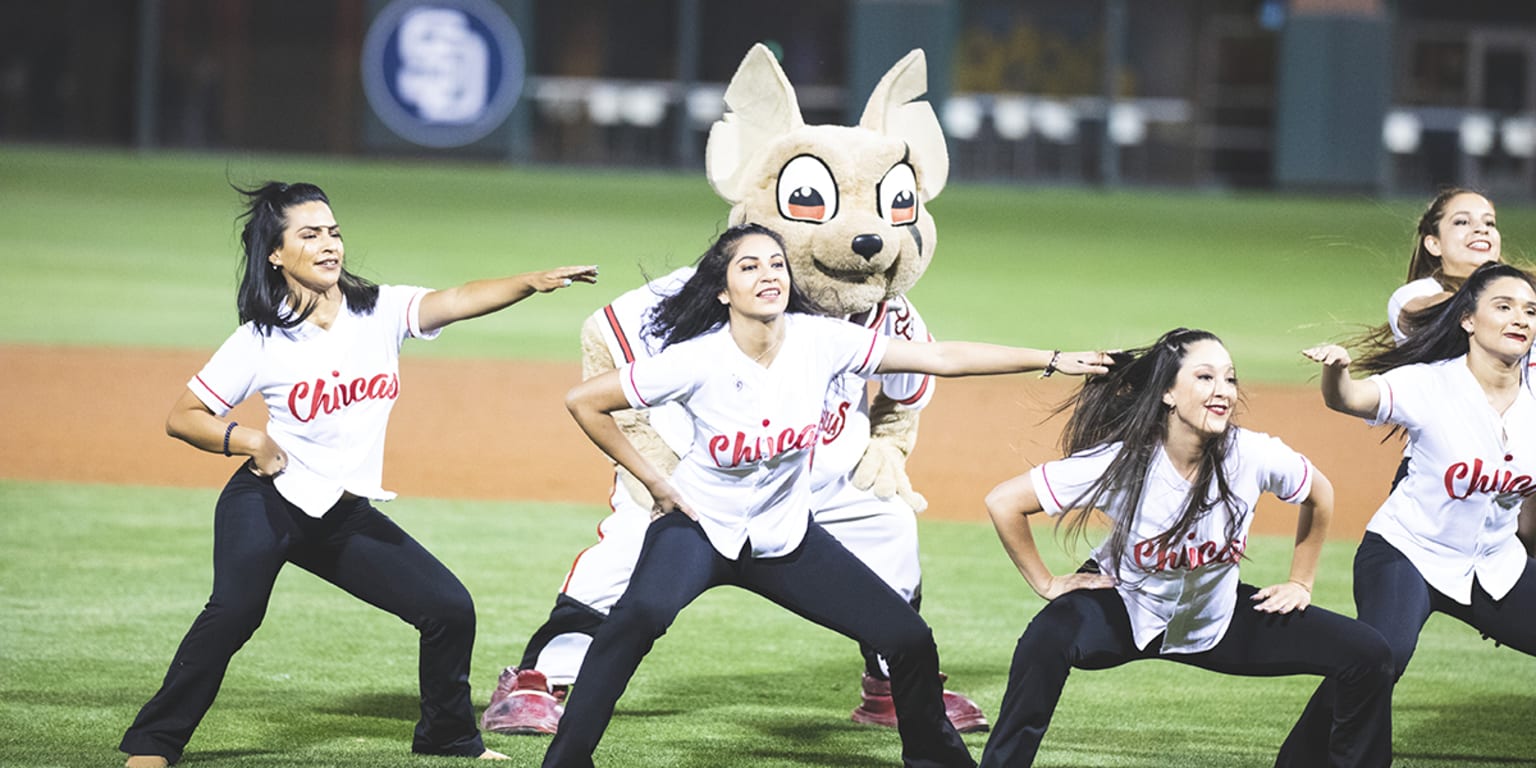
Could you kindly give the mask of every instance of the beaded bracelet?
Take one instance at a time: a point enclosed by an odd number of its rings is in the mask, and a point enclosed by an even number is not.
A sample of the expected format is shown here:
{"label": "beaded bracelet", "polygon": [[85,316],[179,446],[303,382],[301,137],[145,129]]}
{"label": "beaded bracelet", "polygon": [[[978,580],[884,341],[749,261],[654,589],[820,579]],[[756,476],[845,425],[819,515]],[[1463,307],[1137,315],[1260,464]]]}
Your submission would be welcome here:
{"label": "beaded bracelet", "polygon": [[1047,378],[1054,374],[1057,370],[1057,365],[1061,352],[1059,349],[1053,351],[1052,357],[1040,376],[1042,379]]}
{"label": "beaded bracelet", "polygon": [[230,422],[227,426],[223,438],[223,455],[227,457],[232,456],[229,445],[230,441],[230,437],[233,430],[238,424],[238,422]]}

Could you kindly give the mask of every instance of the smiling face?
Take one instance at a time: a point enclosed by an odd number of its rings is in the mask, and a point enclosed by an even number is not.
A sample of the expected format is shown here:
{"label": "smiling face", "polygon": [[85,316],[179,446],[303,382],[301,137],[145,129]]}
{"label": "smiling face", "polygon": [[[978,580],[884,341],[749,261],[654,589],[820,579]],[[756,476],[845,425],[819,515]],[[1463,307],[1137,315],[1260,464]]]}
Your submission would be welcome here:
{"label": "smiling face", "polygon": [[763,321],[769,321],[783,315],[788,307],[791,283],[788,261],[777,241],[768,235],[754,234],[743,238],[737,243],[726,270],[726,287],[719,294],[719,300],[728,307],[732,318],[740,317]]}
{"label": "smiling face", "polygon": [[1227,429],[1237,398],[1237,379],[1230,355],[1221,343],[1213,339],[1204,339],[1188,344],[1173,385],[1164,393],[1163,402],[1170,409],[1167,424],[1168,431],[1189,430],[1202,437],[1214,436],[1223,432]]}
{"label": "smiling face", "polygon": [[1423,244],[1426,252],[1441,259],[1441,271],[1445,276],[1465,278],[1478,266],[1501,258],[1501,236],[1496,224],[1494,207],[1486,198],[1479,194],[1469,192],[1456,195],[1446,202],[1443,214],[1436,227],[1436,234],[1423,236]]}
{"label": "smiling face", "polygon": [[281,269],[291,291],[296,295],[306,292],[325,294],[336,288],[341,276],[344,262],[344,249],[339,227],[328,204],[321,201],[308,201],[284,209],[285,223],[281,245],[269,255],[268,262]]}
{"label": "smiling face", "polygon": [[1475,310],[1461,320],[1462,329],[1469,334],[1469,355],[1487,354],[1507,363],[1517,361],[1530,352],[1536,320],[1536,291],[1524,280],[1514,277],[1500,277],[1490,282],[1478,298]]}

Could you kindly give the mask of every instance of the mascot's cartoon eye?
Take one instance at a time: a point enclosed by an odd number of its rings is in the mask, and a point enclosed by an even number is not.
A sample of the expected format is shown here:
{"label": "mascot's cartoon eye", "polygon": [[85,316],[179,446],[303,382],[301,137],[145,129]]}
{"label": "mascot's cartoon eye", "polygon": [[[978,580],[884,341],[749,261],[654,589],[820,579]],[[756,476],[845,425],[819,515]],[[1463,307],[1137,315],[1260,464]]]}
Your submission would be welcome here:
{"label": "mascot's cartoon eye", "polygon": [[820,159],[810,155],[800,155],[790,160],[779,173],[777,195],[780,215],[786,219],[822,223],[830,220],[836,216],[838,208],[838,192],[836,184],[829,169]]}
{"label": "mascot's cartoon eye", "polygon": [[917,220],[918,212],[915,174],[911,166],[903,162],[896,165],[889,170],[878,185],[879,214],[890,224],[899,226],[915,224]]}

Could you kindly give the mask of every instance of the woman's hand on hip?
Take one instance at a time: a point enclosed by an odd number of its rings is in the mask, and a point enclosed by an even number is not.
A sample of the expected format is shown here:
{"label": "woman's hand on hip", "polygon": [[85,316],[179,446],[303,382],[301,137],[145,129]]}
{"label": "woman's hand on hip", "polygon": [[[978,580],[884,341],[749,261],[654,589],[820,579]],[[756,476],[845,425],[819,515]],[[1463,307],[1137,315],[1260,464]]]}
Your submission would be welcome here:
{"label": "woman's hand on hip", "polygon": [[655,520],[667,514],[679,512],[694,520],[698,519],[697,514],[670,482],[666,480],[661,480],[647,487],[654,501],[650,519]]}
{"label": "woman's hand on hip", "polygon": [[288,457],[285,451],[265,432],[261,432],[258,447],[251,454],[250,468],[252,473],[260,477],[274,477],[282,473],[288,465]]}

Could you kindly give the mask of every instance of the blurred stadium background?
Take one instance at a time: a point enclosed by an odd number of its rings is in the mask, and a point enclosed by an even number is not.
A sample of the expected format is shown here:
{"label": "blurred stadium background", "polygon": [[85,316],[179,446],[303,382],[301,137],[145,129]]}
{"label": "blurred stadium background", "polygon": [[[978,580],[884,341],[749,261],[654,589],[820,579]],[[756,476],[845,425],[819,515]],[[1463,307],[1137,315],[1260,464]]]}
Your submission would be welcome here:
{"label": "blurred stadium background", "polygon": [[883,70],[913,46],[927,49],[931,92],[951,143],[955,181],[1243,188],[1417,195],[1451,182],[1481,188],[1503,203],[1536,198],[1536,4],[1525,0],[937,0],[782,0],[768,4],[696,0],[327,0],[0,0],[0,141],[89,143],[123,147],[429,157],[514,163],[692,169],[702,166],[703,135],[720,112],[723,86],[751,42],[766,40],[779,53],[809,122],[848,122]]}

